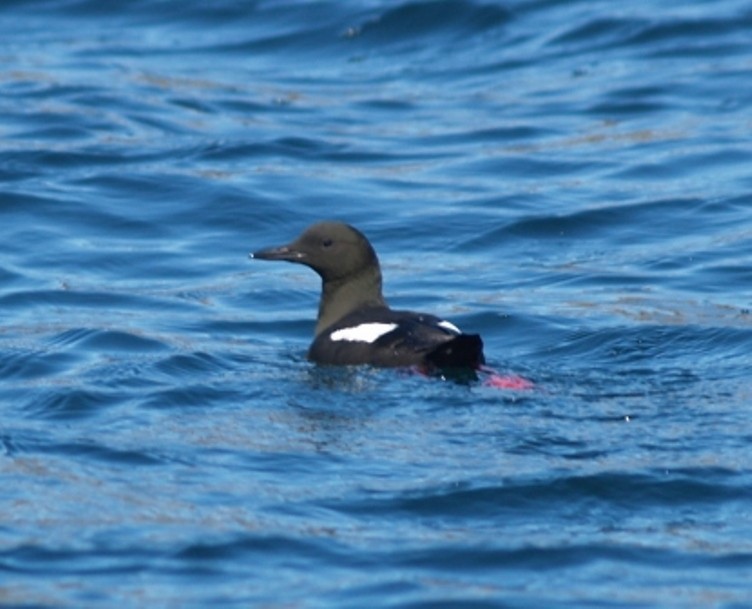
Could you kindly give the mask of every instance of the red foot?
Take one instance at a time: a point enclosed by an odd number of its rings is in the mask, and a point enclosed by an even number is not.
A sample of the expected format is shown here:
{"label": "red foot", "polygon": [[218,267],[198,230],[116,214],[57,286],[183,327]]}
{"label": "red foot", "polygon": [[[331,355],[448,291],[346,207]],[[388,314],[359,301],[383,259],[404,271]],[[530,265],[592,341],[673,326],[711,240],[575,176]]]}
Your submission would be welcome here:
{"label": "red foot", "polygon": [[501,389],[524,391],[534,389],[534,383],[531,381],[522,377],[514,375],[503,375],[490,368],[483,366],[479,370],[489,375],[483,380],[483,385]]}

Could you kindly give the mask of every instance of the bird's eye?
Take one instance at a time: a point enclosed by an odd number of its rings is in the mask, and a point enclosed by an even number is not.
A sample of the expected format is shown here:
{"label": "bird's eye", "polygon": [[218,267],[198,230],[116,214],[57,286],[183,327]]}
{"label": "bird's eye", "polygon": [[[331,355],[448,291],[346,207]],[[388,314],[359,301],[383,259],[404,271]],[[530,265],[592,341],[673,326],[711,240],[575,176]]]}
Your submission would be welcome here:
{"label": "bird's eye", "polygon": [[331,239],[325,239],[322,241],[322,245],[324,248],[328,248],[332,246],[333,242]]}

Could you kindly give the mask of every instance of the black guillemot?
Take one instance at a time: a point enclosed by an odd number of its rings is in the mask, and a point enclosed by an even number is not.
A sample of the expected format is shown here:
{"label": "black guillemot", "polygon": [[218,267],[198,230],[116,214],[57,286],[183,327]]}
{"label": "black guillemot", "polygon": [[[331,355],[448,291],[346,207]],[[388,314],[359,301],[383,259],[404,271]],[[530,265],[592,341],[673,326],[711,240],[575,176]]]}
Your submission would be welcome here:
{"label": "black guillemot", "polygon": [[463,334],[454,324],[432,315],[407,311],[397,311],[389,308],[382,294],[382,278],[378,258],[367,238],[358,230],[346,223],[327,221],[312,225],[290,244],[261,250],[250,254],[253,259],[287,261],[308,266],[318,273],[323,281],[314,339],[308,351],[308,359],[319,364],[336,365],[370,365],[380,367],[399,367],[416,366],[423,369],[478,369],[484,362],[482,338],[476,334]]}

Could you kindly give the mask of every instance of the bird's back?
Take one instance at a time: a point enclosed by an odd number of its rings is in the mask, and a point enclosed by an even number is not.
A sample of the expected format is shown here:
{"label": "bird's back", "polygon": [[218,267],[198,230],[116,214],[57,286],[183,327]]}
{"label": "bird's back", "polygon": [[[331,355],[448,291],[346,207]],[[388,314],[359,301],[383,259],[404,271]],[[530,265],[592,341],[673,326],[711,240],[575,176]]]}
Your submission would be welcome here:
{"label": "bird's back", "polygon": [[439,368],[476,368],[483,363],[483,345],[479,336],[462,334],[453,325],[434,316],[406,311],[393,311],[383,306],[355,311],[319,334],[309,349],[308,358],[318,363],[336,365],[351,365],[366,364],[381,367],[428,366]]}

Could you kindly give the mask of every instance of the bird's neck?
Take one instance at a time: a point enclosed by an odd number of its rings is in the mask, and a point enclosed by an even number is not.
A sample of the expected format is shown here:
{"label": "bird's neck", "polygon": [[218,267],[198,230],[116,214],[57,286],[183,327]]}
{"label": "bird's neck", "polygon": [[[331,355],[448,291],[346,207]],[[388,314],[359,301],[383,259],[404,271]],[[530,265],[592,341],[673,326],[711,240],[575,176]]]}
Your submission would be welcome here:
{"label": "bird's neck", "polygon": [[355,277],[351,277],[341,280],[323,280],[321,297],[315,333],[316,337],[329,327],[347,315],[360,308],[376,306],[387,306],[382,294],[382,280],[380,270],[374,273],[372,269]]}

